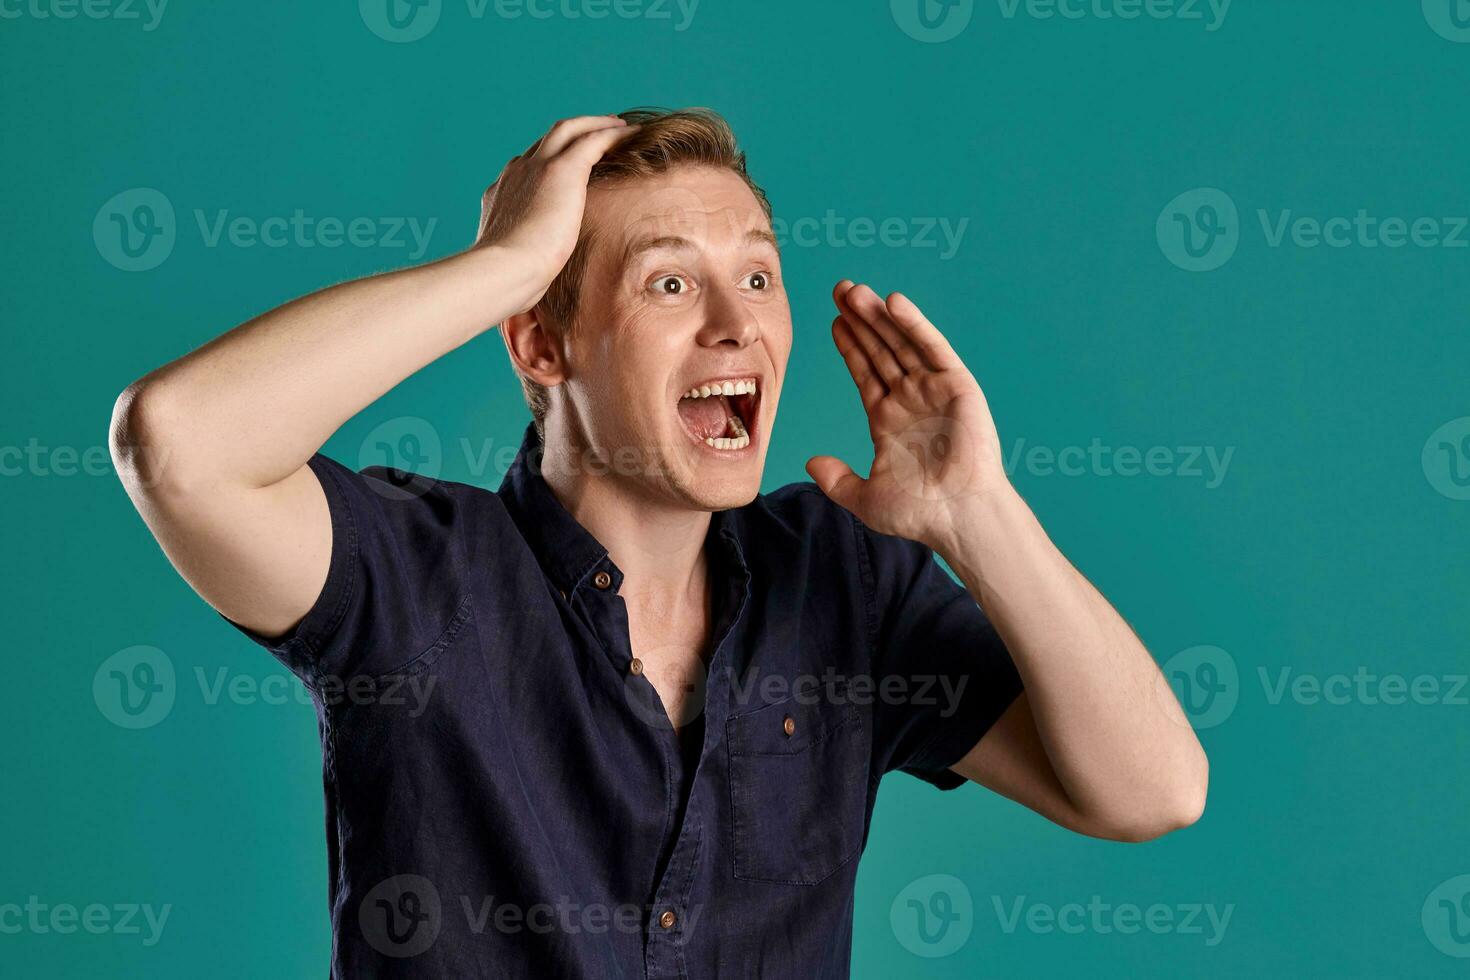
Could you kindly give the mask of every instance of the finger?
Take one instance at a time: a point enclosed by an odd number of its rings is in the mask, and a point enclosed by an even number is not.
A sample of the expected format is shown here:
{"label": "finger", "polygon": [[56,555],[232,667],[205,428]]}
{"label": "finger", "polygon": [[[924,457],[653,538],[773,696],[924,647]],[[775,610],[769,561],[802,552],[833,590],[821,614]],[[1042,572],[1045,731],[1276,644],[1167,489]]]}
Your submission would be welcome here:
{"label": "finger", "polygon": [[866,353],[858,343],[845,319],[836,317],[832,327],[834,341],[858,389],[864,409],[871,412],[874,406],[886,395],[888,390],[881,380]]}
{"label": "finger", "polygon": [[560,157],[566,159],[574,159],[590,170],[613,145],[630,136],[640,128],[636,125],[619,125],[596,129],[583,134],[577,138],[565,148]]}
{"label": "finger", "polygon": [[843,308],[843,299],[856,283],[849,279],[842,279],[834,286],[833,293],[833,300],[840,312]]}
{"label": "finger", "polygon": [[905,373],[904,369],[895,358],[891,349],[875,331],[862,319],[854,314],[844,313],[841,318],[887,387],[892,388],[901,380]]}
{"label": "finger", "polygon": [[920,310],[912,301],[900,292],[892,292],[887,298],[886,307],[894,323],[932,366],[938,369],[963,367],[963,362],[943,334]]}
{"label": "finger", "polygon": [[851,467],[838,458],[830,456],[814,456],[806,463],[806,470],[813,480],[828,498],[850,511],[854,511],[863,488],[867,481],[855,474]]}
{"label": "finger", "polygon": [[867,285],[858,285],[849,290],[843,300],[850,315],[863,321],[880,337],[893,353],[894,358],[906,372],[923,370],[928,368],[916,347],[893,321],[882,299]]}
{"label": "finger", "polygon": [[614,115],[595,115],[574,117],[558,121],[526,154],[544,157],[554,156],[579,137],[594,130],[613,127],[626,127],[626,123],[620,118]]}

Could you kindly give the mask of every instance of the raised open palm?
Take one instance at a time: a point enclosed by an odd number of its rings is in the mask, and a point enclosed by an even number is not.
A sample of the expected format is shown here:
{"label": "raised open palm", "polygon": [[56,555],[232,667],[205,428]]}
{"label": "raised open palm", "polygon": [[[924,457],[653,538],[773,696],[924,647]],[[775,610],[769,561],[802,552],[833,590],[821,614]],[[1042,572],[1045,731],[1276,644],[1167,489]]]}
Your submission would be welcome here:
{"label": "raised open palm", "polygon": [[962,509],[978,497],[1008,487],[995,426],[979,385],[938,329],[904,295],[894,292],[884,300],[868,287],[843,280],[833,289],[838,312],[832,327],[834,340],[853,378],[866,411],[874,450],[874,464],[866,480],[834,456],[817,456],[808,461],[807,470],[824,492],[874,530],[932,544],[952,530]]}

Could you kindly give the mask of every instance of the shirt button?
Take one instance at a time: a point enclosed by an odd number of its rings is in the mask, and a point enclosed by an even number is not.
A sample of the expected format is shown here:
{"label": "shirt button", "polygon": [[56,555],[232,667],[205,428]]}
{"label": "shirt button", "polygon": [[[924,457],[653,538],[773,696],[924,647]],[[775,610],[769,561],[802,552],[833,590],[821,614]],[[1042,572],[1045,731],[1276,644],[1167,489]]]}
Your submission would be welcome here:
{"label": "shirt button", "polygon": [[666,910],[661,915],[659,919],[660,925],[665,929],[671,929],[677,921],[675,913],[671,910]]}
{"label": "shirt button", "polygon": [[643,671],[643,665],[641,660],[637,658],[632,658],[630,665],[630,672],[634,675],[642,675]]}
{"label": "shirt button", "polygon": [[594,576],[593,581],[594,586],[600,590],[605,590],[611,585],[612,579],[608,572],[599,570]]}
{"label": "shirt button", "polygon": [[789,716],[786,716],[783,722],[783,731],[788,736],[794,735],[796,728],[796,724],[793,718]]}

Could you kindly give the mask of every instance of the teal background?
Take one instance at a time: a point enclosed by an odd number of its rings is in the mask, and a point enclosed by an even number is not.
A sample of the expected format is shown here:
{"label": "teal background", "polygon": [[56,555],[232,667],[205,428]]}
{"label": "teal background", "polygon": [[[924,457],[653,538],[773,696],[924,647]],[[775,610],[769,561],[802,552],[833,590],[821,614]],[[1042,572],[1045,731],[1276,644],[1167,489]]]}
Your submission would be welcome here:
{"label": "teal background", "polygon": [[[263,681],[285,672],[224,624],[173,574],[110,472],[65,475],[64,453],[104,446],[111,402],[127,382],[258,312],[326,284],[406,263],[404,247],[206,247],[192,214],[437,218],[427,258],[455,252],[473,237],[481,189],[556,117],[643,105],[712,105],[731,120],[780,216],[969,219],[959,253],[833,239],[783,253],[798,339],[767,472],[768,487],[800,479],[812,452],[869,459],[860,407],[828,338],[830,285],[843,276],[910,293],[948,334],[984,385],[1006,446],[1234,447],[1225,477],[1064,475],[1019,465],[1013,478],[1061,547],[1119,607],[1161,661],[1199,644],[1220,647],[1238,671],[1233,712],[1200,734],[1213,763],[1209,809],[1197,827],[1140,847],[1074,836],[975,786],[942,796],[904,775],[886,780],[858,881],[854,976],[1465,976],[1470,948],[1420,916],[1432,889],[1470,870],[1465,759],[1470,709],[1461,704],[1275,703],[1257,673],[1464,675],[1470,508],[1420,456],[1435,429],[1468,415],[1470,249],[1269,246],[1255,214],[1464,217],[1470,47],[1431,30],[1435,4],[1236,0],[1218,30],[1185,19],[1041,19],[985,1],[953,40],[928,44],[904,32],[886,0],[788,4],[703,0],[684,31],[673,20],[472,17],[463,0],[446,0],[434,30],[411,44],[381,40],[351,4],[171,4],[153,31],[134,20],[39,17],[31,5],[0,21],[4,119],[0,308],[9,368],[0,398],[0,445],[46,447],[44,466],[6,458],[4,593],[8,636],[0,829],[0,902],[172,904],[162,937],[0,932],[0,975],[22,977],[322,976],[327,966],[326,872],[317,736],[309,706],[205,698],[194,671]],[[421,416],[443,440],[442,475],[494,487],[500,471],[467,463],[459,439],[494,450],[516,445],[526,414],[497,338],[487,335],[415,376],[342,428],[327,450],[353,466],[370,430]],[[1005,930],[994,905],[1089,903],[1234,906],[1225,935]],[[1154,233],[1161,209],[1182,192],[1219,187],[1240,207],[1239,250],[1218,270],[1193,274],[1170,263]],[[164,650],[178,673],[176,705],[155,727],[128,731],[110,722],[91,693],[94,673],[112,653],[142,643]],[[91,232],[105,201],[138,186],[160,190],[176,209],[176,246],[156,269],[125,273],[106,260]],[[973,900],[972,935],[948,956],[916,957],[890,922],[890,906],[909,882],[933,873],[957,876]]]}

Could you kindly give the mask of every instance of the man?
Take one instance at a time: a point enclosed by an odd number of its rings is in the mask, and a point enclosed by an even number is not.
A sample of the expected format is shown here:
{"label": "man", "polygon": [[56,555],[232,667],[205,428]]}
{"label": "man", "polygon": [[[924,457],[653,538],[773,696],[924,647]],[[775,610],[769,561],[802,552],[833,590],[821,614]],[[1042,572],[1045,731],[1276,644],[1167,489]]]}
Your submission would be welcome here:
{"label": "man", "polygon": [[[793,337],[769,207],[724,121],[710,111],[639,112],[565,119],[509,164],[486,194],[477,244],[439,262],[333,287],[261,316],[136,382],[118,399],[113,450],[129,494],[173,563],[201,596],[280,658],[315,695],[323,740],[335,976],[822,977],[847,975],[855,875],[881,775],[899,768],[947,790],[972,779],[1084,835],[1140,841],[1194,822],[1204,806],[1208,764],[1148,653],[1114,610],[1056,550],[1003,474],[995,428],[978,385],[941,334],[906,297],[839,282],[832,331],[867,414],[876,457],[866,480],[829,455],[810,459],[811,484],[757,495]],[[315,452],[341,424],[416,370],[497,324],[533,412],[524,447],[498,492],[382,471],[354,473]]]}

